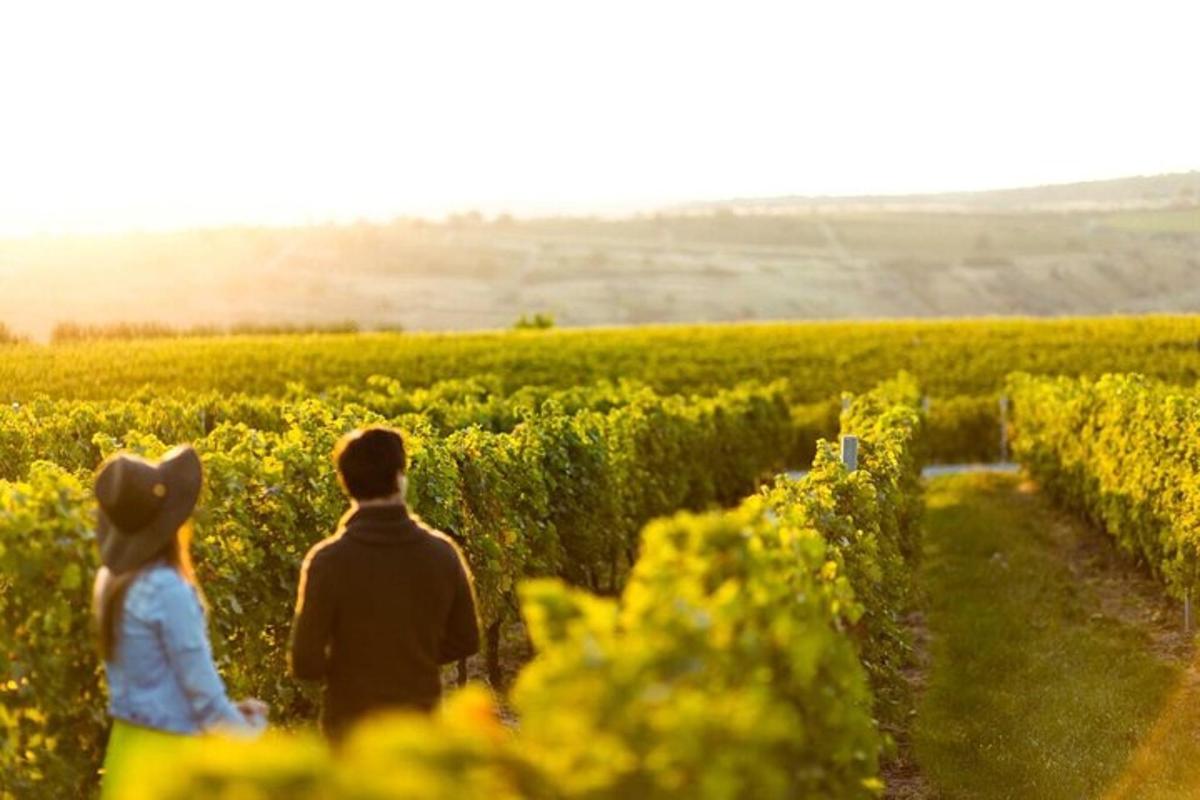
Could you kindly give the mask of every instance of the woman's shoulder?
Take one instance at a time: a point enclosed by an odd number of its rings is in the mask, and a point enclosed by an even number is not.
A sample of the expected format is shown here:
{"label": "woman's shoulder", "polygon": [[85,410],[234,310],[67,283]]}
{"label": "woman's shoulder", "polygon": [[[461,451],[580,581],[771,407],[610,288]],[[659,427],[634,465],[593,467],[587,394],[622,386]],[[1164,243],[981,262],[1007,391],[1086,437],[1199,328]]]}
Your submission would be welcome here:
{"label": "woman's shoulder", "polygon": [[153,588],[172,588],[182,585],[186,586],[186,582],[176,569],[165,563],[154,563],[144,568],[139,576],[134,582],[134,586],[145,586]]}
{"label": "woman's shoulder", "polygon": [[192,593],[191,587],[173,567],[165,564],[153,564],[143,570],[129,587],[127,603],[132,606],[143,606],[149,603],[166,599],[190,597]]}

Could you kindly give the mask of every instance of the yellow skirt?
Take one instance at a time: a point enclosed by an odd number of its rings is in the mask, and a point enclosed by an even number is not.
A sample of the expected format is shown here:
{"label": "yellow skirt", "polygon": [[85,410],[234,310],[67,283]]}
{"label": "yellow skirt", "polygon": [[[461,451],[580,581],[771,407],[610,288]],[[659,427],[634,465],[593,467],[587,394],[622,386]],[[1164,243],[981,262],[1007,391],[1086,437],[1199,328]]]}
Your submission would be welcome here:
{"label": "yellow skirt", "polygon": [[106,751],[101,788],[101,800],[119,800],[126,793],[121,790],[122,785],[136,784],[139,764],[143,758],[158,760],[170,757],[171,751],[185,746],[193,737],[165,732],[139,726],[120,720],[114,720]]}

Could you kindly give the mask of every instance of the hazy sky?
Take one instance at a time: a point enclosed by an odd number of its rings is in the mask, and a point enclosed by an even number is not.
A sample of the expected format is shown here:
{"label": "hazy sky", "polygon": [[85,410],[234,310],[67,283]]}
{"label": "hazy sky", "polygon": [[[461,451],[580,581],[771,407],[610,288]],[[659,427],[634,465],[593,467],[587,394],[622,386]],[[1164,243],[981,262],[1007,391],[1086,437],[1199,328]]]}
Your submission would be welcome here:
{"label": "hazy sky", "polygon": [[58,3],[41,0],[0,5],[0,232],[344,219],[479,208],[488,212],[616,211],[684,200],[772,194],[881,193],[1011,186],[1200,168],[1199,2],[1037,0],[714,2],[617,1],[357,3],[239,2]]}

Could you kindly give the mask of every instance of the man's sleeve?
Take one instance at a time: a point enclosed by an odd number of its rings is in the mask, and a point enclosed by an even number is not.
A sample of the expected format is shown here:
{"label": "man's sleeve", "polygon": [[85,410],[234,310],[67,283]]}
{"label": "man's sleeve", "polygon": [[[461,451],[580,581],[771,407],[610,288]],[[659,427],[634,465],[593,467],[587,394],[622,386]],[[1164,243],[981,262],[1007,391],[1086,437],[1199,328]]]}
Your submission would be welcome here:
{"label": "man's sleeve", "polygon": [[478,652],[480,644],[480,635],[475,596],[472,580],[461,553],[452,543],[451,545],[455,558],[454,585],[454,595],[439,653],[441,664],[448,664],[458,661]]}
{"label": "man's sleeve", "polygon": [[289,658],[291,675],[300,680],[322,680],[327,674],[329,642],[336,610],[334,595],[334,582],[327,555],[323,558],[323,549],[319,546],[308,553],[301,570],[296,609],[293,623]]}

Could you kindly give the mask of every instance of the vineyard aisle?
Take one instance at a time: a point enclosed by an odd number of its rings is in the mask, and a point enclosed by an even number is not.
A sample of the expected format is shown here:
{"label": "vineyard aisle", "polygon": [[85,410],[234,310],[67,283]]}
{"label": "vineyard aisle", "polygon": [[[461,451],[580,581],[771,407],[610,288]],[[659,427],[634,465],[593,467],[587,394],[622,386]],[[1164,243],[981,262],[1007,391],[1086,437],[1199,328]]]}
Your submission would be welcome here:
{"label": "vineyard aisle", "polygon": [[915,754],[931,796],[950,798],[1156,798],[1200,796],[1200,670],[1192,661],[1193,651],[1182,631],[1178,605],[1165,601],[1158,587],[1117,554],[1105,539],[1053,509],[1045,498],[1015,475],[967,474],[929,480],[922,584],[926,595],[929,665],[914,734]]}

